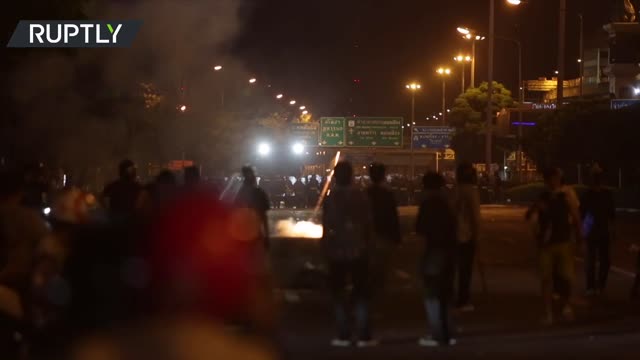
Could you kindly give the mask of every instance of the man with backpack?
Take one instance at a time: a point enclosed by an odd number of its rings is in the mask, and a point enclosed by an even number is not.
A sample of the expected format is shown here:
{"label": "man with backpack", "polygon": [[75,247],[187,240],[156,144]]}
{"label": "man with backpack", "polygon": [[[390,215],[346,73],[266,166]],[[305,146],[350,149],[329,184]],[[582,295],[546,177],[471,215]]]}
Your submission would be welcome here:
{"label": "man with backpack", "polygon": [[371,293],[369,286],[369,247],[372,240],[372,219],[369,205],[365,194],[353,186],[353,168],[349,162],[339,162],[334,169],[335,185],[324,203],[322,217],[323,231],[322,244],[328,264],[329,274],[329,286],[333,298],[338,335],[331,343],[332,346],[341,347],[351,346],[351,331],[349,321],[350,316],[348,311],[347,282],[350,277],[353,287],[353,293],[356,319],[357,347],[368,347],[378,345],[372,338],[369,311]]}
{"label": "man with backpack", "polygon": [[553,310],[553,296],[554,282],[562,282],[561,286],[554,286],[562,290],[560,296],[563,306],[562,314],[568,320],[573,320],[574,312],[570,302],[572,285],[575,277],[575,267],[574,263],[575,245],[572,234],[575,230],[577,242],[582,243],[582,229],[580,213],[577,203],[568,196],[562,185],[562,172],[557,168],[546,169],[543,175],[547,188],[527,212],[526,216],[529,220],[533,215],[537,216],[537,237],[539,249],[539,257],[543,299],[545,310],[544,322],[551,325],[554,321]]}

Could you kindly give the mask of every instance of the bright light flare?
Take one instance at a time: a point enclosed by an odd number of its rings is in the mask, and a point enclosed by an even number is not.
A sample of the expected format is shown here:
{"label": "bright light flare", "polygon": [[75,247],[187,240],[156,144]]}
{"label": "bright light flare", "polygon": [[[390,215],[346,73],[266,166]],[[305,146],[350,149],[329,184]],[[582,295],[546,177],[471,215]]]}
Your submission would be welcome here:
{"label": "bright light flare", "polygon": [[260,143],[257,148],[258,154],[261,156],[266,156],[270,155],[271,151],[271,146],[267,143]]}
{"label": "bright light flare", "polygon": [[51,212],[51,208],[49,207],[45,207],[43,210],[43,214],[46,216],[48,216]]}
{"label": "bright light flare", "polygon": [[464,27],[458,27],[457,30],[460,34],[467,35],[469,35],[471,32],[468,28]]}
{"label": "bright light flare", "polygon": [[451,73],[451,69],[447,68],[439,68],[435,71],[439,74],[442,75],[450,75]]}
{"label": "bright light flare", "polygon": [[640,87],[634,87],[633,90],[634,95],[640,95]]}
{"label": "bright light flare", "polygon": [[296,103],[296,101],[294,100],[292,100],[288,103],[291,105],[295,105]]}
{"label": "bright light flare", "polygon": [[512,5],[516,5],[517,6],[522,4],[522,1],[520,0],[507,0],[507,4],[508,3]]}
{"label": "bright light flare", "polygon": [[302,155],[304,152],[305,148],[303,144],[301,143],[296,143],[292,145],[292,152],[296,155]]}
{"label": "bright light flare", "polygon": [[323,234],[323,226],[309,221],[302,221],[296,222],[292,219],[287,220],[281,220],[276,223],[276,232],[278,237],[289,238],[316,239],[321,239]]}
{"label": "bright light flare", "polygon": [[417,83],[411,83],[406,85],[406,88],[414,91],[417,90],[421,89],[421,85]]}
{"label": "bright light flare", "polygon": [[249,83],[254,84],[252,83],[256,83],[257,79],[255,78],[251,78],[249,81]]}
{"label": "bright light flare", "polygon": [[276,99],[282,99],[284,95],[282,94],[278,94],[277,96],[276,94]]}
{"label": "bright light flare", "polygon": [[214,67],[215,72],[216,71],[218,71],[222,70],[223,67],[220,65],[218,65]]}
{"label": "bright light flare", "polygon": [[300,106],[299,109],[301,110],[305,110],[306,108],[306,106]]}
{"label": "bright light flare", "polygon": [[179,108],[179,109],[181,112],[185,112],[187,110],[187,106],[185,105],[181,105]]}

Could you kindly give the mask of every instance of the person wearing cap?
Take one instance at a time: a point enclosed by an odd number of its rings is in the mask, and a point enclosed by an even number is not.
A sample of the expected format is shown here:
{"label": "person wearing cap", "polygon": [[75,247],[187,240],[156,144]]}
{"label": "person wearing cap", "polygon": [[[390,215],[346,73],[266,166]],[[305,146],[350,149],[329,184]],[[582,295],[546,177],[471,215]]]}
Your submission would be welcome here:
{"label": "person wearing cap", "polygon": [[601,294],[605,289],[610,268],[610,245],[613,237],[615,214],[615,206],[612,192],[602,185],[603,170],[597,165],[592,169],[591,176],[591,185],[584,195],[581,204],[581,213],[583,221],[583,229],[587,240],[586,273],[587,295],[591,296]]}

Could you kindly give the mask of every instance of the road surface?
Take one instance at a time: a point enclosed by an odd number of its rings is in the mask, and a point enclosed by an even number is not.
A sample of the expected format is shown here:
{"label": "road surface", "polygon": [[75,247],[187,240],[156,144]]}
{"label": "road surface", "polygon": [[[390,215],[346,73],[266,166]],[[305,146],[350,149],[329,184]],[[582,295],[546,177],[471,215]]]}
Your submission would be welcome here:
{"label": "road surface", "polygon": [[[478,259],[484,274],[486,289],[475,272],[473,301],[477,308],[475,312],[456,315],[455,320],[458,330],[458,345],[445,349],[424,349],[416,345],[417,339],[428,333],[421,303],[421,287],[416,270],[421,248],[420,242],[411,231],[416,212],[415,207],[400,208],[400,212],[405,236],[404,243],[395,251],[385,292],[377,297],[374,309],[375,336],[382,341],[376,349],[333,349],[328,344],[333,335],[333,324],[330,300],[322,287],[322,278],[310,276],[306,284],[307,289],[292,291],[278,291],[282,315],[279,337],[289,357],[299,359],[511,359],[640,359],[640,302],[628,300],[632,280],[634,255],[628,251],[629,244],[640,236],[640,214],[621,214],[617,226],[618,237],[613,250],[614,265],[606,295],[596,299],[578,298],[577,319],[572,323],[560,323],[549,327],[541,324],[542,310],[536,266],[535,244],[530,234],[531,230],[523,218],[525,209],[521,207],[484,206],[482,210],[483,222],[483,235],[480,242]],[[576,290],[579,295],[584,291],[584,266],[578,253]]]}

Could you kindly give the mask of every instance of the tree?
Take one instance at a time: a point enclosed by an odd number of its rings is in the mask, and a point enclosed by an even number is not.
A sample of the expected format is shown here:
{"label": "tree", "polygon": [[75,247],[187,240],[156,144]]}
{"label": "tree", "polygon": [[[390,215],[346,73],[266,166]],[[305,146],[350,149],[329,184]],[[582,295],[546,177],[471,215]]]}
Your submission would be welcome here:
{"label": "tree", "polygon": [[[485,111],[488,99],[488,82],[483,82],[478,88],[470,88],[456,99],[452,108],[449,118],[450,124],[456,129],[456,133],[452,141],[452,146],[459,158],[465,161],[479,162],[483,161],[484,147],[484,136],[479,136],[485,133],[486,121]],[[492,99],[492,105],[494,114],[506,108],[514,107],[514,102],[511,92],[502,84],[494,82],[493,86],[494,92]],[[500,158],[501,152],[497,151],[498,147],[502,148],[513,147],[513,140],[498,138],[495,143],[493,153],[496,159]]]}

